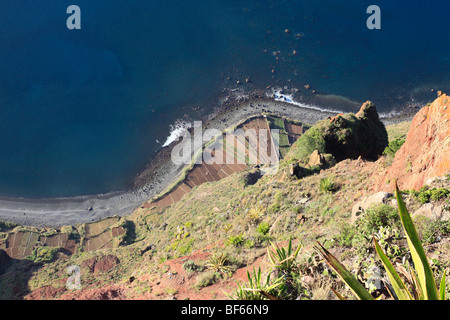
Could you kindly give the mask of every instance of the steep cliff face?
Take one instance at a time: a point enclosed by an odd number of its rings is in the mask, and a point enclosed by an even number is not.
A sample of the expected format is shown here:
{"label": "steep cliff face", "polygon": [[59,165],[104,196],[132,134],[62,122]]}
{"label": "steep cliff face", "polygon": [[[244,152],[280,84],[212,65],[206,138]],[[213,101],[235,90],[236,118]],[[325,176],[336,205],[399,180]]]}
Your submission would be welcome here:
{"label": "steep cliff face", "polygon": [[398,179],[400,188],[405,189],[418,189],[426,184],[427,180],[439,176],[443,176],[450,172],[450,98],[445,94],[441,94],[432,104],[424,107],[415,115],[411,125],[405,142],[402,147],[398,150],[391,166],[387,169],[386,173],[381,175],[378,184],[378,190],[392,191],[393,187],[393,179]]}

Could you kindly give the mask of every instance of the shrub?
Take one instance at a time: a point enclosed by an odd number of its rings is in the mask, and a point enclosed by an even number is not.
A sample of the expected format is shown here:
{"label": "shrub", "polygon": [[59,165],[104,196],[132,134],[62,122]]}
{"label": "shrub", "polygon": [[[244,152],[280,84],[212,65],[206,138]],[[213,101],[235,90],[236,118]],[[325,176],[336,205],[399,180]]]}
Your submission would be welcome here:
{"label": "shrub", "polygon": [[303,246],[299,245],[295,252],[292,247],[292,238],[290,238],[287,249],[281,248],[276,245],[272,244],[272,251],[267,247],[267,253],[270,263],[271,261],[272,266],[280,270],[284,274],[288,276],[297,267],[296,262],[297,257],[302,247]]}
{"label": "shrub", "polygon": [[334,192],[336,188],[335,184],[331,178],[322,178],[320,181],[319,188],[320,192],[325,194],[326,193],[330,193]]}
{"label": "shrub", "polygon": [[187,273],[189,273],[200,272],[204,270],[204,267],[202,266],[197,265],[194,261],[190,260],[189,260],[182,265],[183,269],[187,271]]}
{"label": "shrub", "polygon": [[271,214],[277,213],[280,210],[281,206],[279,202],[276,201],[274,202],[267,208],[267,212]]}
{"label": "shrub", "polygon": [[51,262],[53,261],[57,252],[59,251],[58,248],[50,247],[39,247],[35,249],[34,248],[32,255],[26,258],[33,261],[34,262],[42,262],[46,263]]}
{"label": "shrub", "polygon": [[260,234],[265,235],[269,232],[270,228],[270,227],[269,223],[265,222],[263,222],[258,225],[257,230]]}
{"label": "shrub", "polygon": [[432,189],[430,198],[435,201],[438,201],[449,196],[450,194],[450,189],[445,188],[441,188],[439,189]]}
{"label": "shrub", "polygon": [[209,261],[206,265],[207,268],[215,272],[230,273],[233,271],[233,268],[229,265],[228,256],[226,253],[222,252],[223,253],[214,254],[210,257]]}
{"label": "shrub", "polygon": [[196,280],[195,285],[197,288],[206,287],[213,284],[223,277],[221,275],[221,274],[217,272],[210,270],[199,275]]}
{"label": "shrub", "polygon": [[306,131],[306,133],[301,136],[293,145],[292,150],[295,158],[299,160],[303,160],[308,158],[314,150],[318,150],[319,152],[324,153],[325,151],[325,141],[323,136],[324,134],[324,128],[319,126],[314,126]]}
{"label": "shrub", "polygon": [[[238,285],[238,288],[230,298],[242,300],[261,300],[268,299],[273,300],[297,298],[304,293],[303,283],[301,279],[300,269],[296,260],[302,246],[294,250],[292,246],[292,238],[290,238],[287,248],[281,248],[277,245],[271,244],[271,248],[267,248],[267,254],[273,268],[277,268],[277,272],[272,272],[272,268],[267,271],[267,276],[263,278],[260,267],[257,272],[254,268],[253,273],[247,271],[248,283],[246,284]],[[275,273],[276,277],[273,281],[271,276]]]}
{"label": "shrub", "polygon": [[431,191],[430,193],[427,189],[427,191],[422,192],[418,194],[417,198],[420,203],[423,204],[428,203],[430,199],[431,195]]}
{"label": "shrub", "polygon": [[228,295],[230,299],[237,300],[269,300],[281,298],[286,290],[286,286],[283,281],[281,277],[271,281],[270,276],[270,271],[264,281],[260,267],[257,272],[254,268],[252,275],[249,271],[247,271],[248,283],[238,284],[238,288],[237,288],[232,295]]}
{"label": "shrub", "polygon": [[400,137],[390,142],[383,152],[384,155],[390,155],[388,156],[394,157],[396,153],[401,147],[404,143],[405,142],[405,138],[404,137]]}
{"label": "shrub", "polygon": [[255,222],[259,220],[263,217],[265,213],[265,209],[263,206],[259,205],[255,205],[250,208],[248,212],[248,217],[249,217],[251,221],[255,221]]}
{"label": "shrub", "polygon": [[343,226],[340,233],[334,238],[340,246],[351,247],[352,247],[352,242],[356,234],[356,228],[352,225],[351,225],[347,223],[343,225]]}
{"label": "shrub", "polygon": [[362,217],[361,221],[362,231],[370,233],[376,232],[381,227],[386,227],[390,226],[396,228],[400,228],[400,220],[398,216],[397,211],[394,207],[387,205],[382,204],[374,206],[365,211]]}
{"label": "shrub", "polygon": [[416,191],[413,190],[408,192],[411,194],[422,204],[428,203],[430,200],[437,201],[438,201],[449,196],[450,196],[450,189],[446,188],[434,188],[430,189],[429,190],[427,186],[425,186]]}
{"label": "shrub", "polygon": [[421,236],[423,243],[433,243],[437,241],[439,237],[445,236],[450,234],[450,221],[434,220],[427,217],[422,216],[418,216],[415,220],[418,226],[417,230]]}
{"label": "shrub", "polygon": [[227,243],[236,247],[237,247],[241,246],[244,242],[244,238],[242,234],[234,236],[230,236],[227,240]]}
{"label": "shrub", "polygon": [[256,244],[254,240],[250,239],[248,240],[246,240],[244,244],[245,248],[249,249],[254,248]]}
{"label": "shrub", "polygon": [[[396,231],[401,229],[401,223],[395,208],[382,204],[384,205],[376,205],[366,210],[359,220],[353,225],[346,224],[342,226],[341,232],[333,239],[339,244],[350,248],[351,247],[355,249],[357,254],[365,254],[371,244],[372,235],[377,233],[383,235],[390,234],[384,238],[391,242],[400,238]],[[400,248],[396,248],[395,252],[399,252]]]}
{"label": "shrub", "polygon": [[191,238],[186,241],[181,241],[177,248],[179,253],[182,255],[184,255],[189,254],[192,250],[192,249],[194,242],[194,238]]}

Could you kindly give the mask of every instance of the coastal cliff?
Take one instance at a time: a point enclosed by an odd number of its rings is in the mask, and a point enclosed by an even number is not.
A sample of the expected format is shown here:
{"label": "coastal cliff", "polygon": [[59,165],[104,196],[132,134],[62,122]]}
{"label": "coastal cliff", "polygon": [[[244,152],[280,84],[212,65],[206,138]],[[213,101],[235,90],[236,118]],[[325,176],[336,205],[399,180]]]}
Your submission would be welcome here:
{"label": "coastal cliff", "polygon": [[[427,251],[436,262],[435,271],[440,274],[449,267],[450,229],[446,204],[450,197],[449,158],[449,101],[444,93],[437,100],[421,109],[408,126],[399,126],[406,140],[390,161],[384,150],[394,140],[393,127],[382,125],[373,103],[364,103],[358,113],[331,116],[308,126],[272,116],[270,124],[263,116],[257,122],[265,125],[284,124],[286,137],[286,156],[280,160],[278,173],[271,175],[258,176],[249,183],[263,164],[228,172],[227,167],[207,168],[197,167],[194,175],[185,175],[197,183],[191,185],[184,179],[183,194],[168,194],[171,200],[141,206],[132,215],[111,217],[100,221],[56,228],[34,228],[5,223],[0,224],[0,254],[5,264],[0,275],[0,298],[7,299],[228,299],[227,293],[234,297],[237,284],[247,281],[247,273],[260,268],[266,276],[273,265],[268,256],[274,242],[284,248],[292,238],[294,247],[303,246],[296,261],[296,285],[291,287],[286,299],[333,299],[329,288],[345,290],[325,275],[330,272],[314,253],[313,246],[319,240],[348,264],[354,266],[359,280],[369,287],[373,257],[372,243],[368,241],[373,233],[379,234],[390,254],[401,263],[407,245],[401,236],[396,237],[396,204],[388,192],[380,196],[371,196],[381,191],[393,191],[386,182],[398,178],[405,195],[406,206],[414,213],[421,238],[428,244]],[[312,165],[326,159],[325,154],[331,154],[336,160],[301,178],[290,174],[291,165],[304,159]],[[81,289],[73,290],[67,289],[67,268],[74,265],[81,269]],[[384,299],[391,299],[385,288],[375,288],[373,294]],[[436,195],[424,199],[421,195],[425,187]],[[311,144],[311,136],[324,143]],[[438,210],[442,215],[433,216]]]}
{"label": "coastal cliff", "polygon": [[378,181],[377,188],[393,191],[393,180],[397,179],[400,186],[405,189],[419,189],[425,185],[429,179],[450,173],[450,98],[445,94],[441,94],[434,102],[422,108],[415,116],[412,122],[404,144],[396,153],[392,165],[388,168],[384,174],[379,174],[379,178],[373,177]]}

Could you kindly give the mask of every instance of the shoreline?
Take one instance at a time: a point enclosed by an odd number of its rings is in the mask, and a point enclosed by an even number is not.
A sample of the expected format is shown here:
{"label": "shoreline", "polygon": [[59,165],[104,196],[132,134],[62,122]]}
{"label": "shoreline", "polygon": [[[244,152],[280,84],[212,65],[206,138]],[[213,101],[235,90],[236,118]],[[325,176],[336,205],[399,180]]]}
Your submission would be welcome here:
{"label": "shoreline", "polygon": [[[58,227],[92,222],[113,216],[128,216],[145,203],[161,193],[175,181],[177,180],[185,165],[175,165],[170,160],[171,150],[178,143],[178,139],[167,147],[161,149],[158,153],[136,177],[131,184],[131,189],[112,193],[62,198],[44,198],[40,199],[0,197],[0,221],[11,222],[24,226],[45,227]],[[340,111],[320,110],[282,101],[278,101],[262,92],[255,92],[247,96],[225,101],[210,114],[202,118],[203,130],[213,128],[222,131],[239,123],[248,118],[268,113],[300,121],[309,124],[313,124],[322,119],[338,114]],[[385,125],[411,120],[416,111],[410,113],[388,118],[380,118]]]}

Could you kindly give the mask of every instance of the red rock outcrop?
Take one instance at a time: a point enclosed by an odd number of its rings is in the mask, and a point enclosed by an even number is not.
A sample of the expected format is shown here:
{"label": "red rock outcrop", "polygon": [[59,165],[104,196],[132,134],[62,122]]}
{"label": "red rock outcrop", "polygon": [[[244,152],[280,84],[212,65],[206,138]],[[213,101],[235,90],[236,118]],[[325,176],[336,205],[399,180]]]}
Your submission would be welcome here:
{"label": "red rock outcrop", "polygon": [[426,184],[427,180],[439,176],[443,176],[450,172],[450,98],[445,94],[441,94],[432,104],[422,108],[414,117],[404,144],[397,152],[393,162],[385,174],[381,174],[377,184],[378,190],[393,191],[393,180],[398,179],[400,189],[418,189]]}

